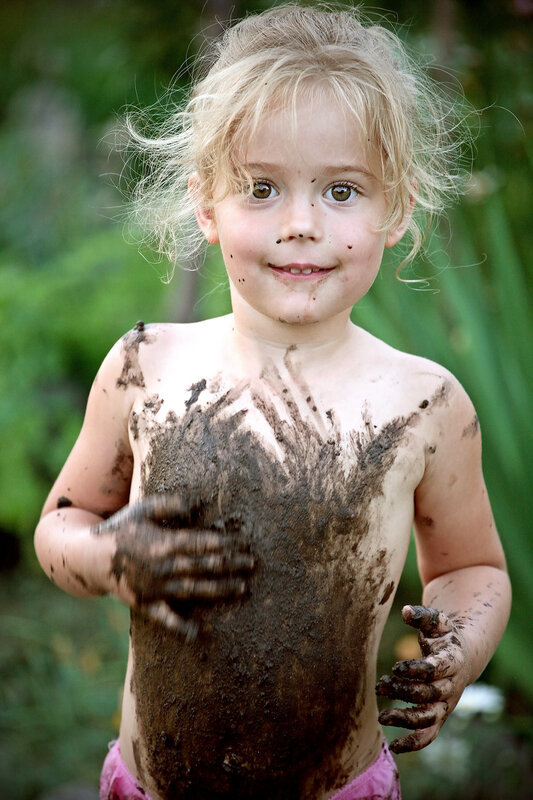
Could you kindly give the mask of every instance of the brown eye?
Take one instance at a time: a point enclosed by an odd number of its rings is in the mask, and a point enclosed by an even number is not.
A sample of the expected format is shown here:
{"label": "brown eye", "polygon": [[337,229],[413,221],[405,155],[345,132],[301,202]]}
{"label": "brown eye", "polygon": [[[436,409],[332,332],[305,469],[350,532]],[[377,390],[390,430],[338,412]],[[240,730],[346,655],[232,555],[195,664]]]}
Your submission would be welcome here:
{"label": "brown eye", "polygon": [[277,193],[273,186],[267,182],[263,181],[254,182],[252,190],[252,196],[256,199],[261,200],[265,199],[269,199]]}
{"label": "brown eye", "polygon": [[337,184],[330,187],[326,192],[326,197],[337,202],[345,202],[349,200],[353,200],[357,195],[357,191],[356,188],[349,184]]}

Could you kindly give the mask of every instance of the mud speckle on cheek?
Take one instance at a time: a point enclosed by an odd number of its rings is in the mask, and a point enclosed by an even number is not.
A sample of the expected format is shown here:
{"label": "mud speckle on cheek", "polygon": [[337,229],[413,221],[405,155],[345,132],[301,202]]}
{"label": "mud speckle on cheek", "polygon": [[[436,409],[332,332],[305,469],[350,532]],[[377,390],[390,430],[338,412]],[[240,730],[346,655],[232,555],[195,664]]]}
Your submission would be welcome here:
{"label": "mud speckle on cheek", "polygon": [[[393,462],[410,420],[396,418],[377,432],[371,425],[349,434],[342,447],[332,411],[319,423],[300,414],[296,395],[279,389],[279,380],[265,375],[259,388],[236,387],[201,409],[192,398],[183,416],[151,428],[149,454],[141,466],[143,494],[177,491],[184,497],[201,498],[198,526],[221,528],[248,538],[256,564],[247,598],[207,606],[170,603],[180,615],[198,624],[197,641],[186,643],[132,611],[133,689],[136,703],[143,762],[162,797],[279,800],[312,798],[347,781],[338,761],[363,705],[369,645],[378,611],[378,597],[384,605],[394,590],[393,581],[385,587],[390,555],[383,549],[376,555],[369,538],[373,500],[381,493],[384,479]],[[270,445],[246,425],[251,412],[267,422]],[[249,392],[248,410],[232,405],[245,392]],[[317,408],[311,394],[304,393],[306,409]],[[311,786],[315,776],[319,776],[318,791]],[[289,417],[279,414],[280,403]]]}

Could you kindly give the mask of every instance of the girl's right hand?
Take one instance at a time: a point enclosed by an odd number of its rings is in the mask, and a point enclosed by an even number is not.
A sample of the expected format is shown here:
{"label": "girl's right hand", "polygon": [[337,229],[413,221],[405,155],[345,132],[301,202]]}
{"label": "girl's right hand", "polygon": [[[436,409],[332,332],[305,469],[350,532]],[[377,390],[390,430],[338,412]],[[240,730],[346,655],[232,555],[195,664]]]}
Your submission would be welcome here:
{"label": "girl's right hand", "polygon": [[110,574],[111,592],[128,605],[170,629],[180,632],[188,639],[195,638],[197,631],[196,623],[181,617],[168,603],[172,601],[217,601],[240,597],[247,592],[247,579],[255,566],[249,545],[243,538],[216,530],[203,530],[190,527],[190,507],[186,508],[181,497],[173,494],[151,496],[138,503],[125,507],[105,521],[92,528],[91,533],[96,536],[114,536],[116,543]]}

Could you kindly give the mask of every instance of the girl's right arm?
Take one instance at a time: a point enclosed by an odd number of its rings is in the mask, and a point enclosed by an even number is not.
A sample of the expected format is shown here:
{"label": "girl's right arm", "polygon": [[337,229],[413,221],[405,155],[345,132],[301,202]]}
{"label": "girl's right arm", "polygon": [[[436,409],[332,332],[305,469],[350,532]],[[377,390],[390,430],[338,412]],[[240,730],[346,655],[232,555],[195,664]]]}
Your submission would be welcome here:
{"label": "girl's right arm", "polygon": [[114,590],[110,577],[110,568],[115,544],[111,537],[95,537],[90,530],[128,503],[133,465],[133,458],[128,436],[128,421],[136,387],[123,387],[119,382],[124,360],[123,348],[119,341],[104,360],[91,389],[81,432],[45,503],[35,534],[36,553],[43,569],[58,586],[70,593],[82,596],[104,594]]}
{"label": "girl's right arm", "polygon": [[47,499],[35,535],[35,548],[42,568],[58,586],[71,594],[93,596],[110,593],[152,619],[189,637],[195,634],[195,626],[171,610],[169,601],[219,600],[242,596],[247,590],[246,580],[255,565],[247,542],[215,530],[199,530],[190,525],[194,510],[185,505],[182,498],[174,494],[153,496],[128,506],[133,468],[133,457],[128,434],[128,421],[137,392],[144,391],[137,380],[126,386],[122,377],[128,364],[127,350],[119,343],[106,358],[91,389],[84,421],[79,437]]}

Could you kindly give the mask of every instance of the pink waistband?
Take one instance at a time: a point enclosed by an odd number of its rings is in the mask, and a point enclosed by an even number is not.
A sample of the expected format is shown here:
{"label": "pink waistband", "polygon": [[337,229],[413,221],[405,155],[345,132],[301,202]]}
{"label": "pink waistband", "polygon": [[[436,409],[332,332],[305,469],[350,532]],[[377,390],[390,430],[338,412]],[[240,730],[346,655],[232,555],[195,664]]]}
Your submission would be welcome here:
{"label": "pink waistband", "polygon": [[[401,800],[400,786],[397,769],[393,757],[384,741],[379,757],[369,767],[352,781],[332,796],[329,800]],[[135,779],[122,759],[118,740],[110,744],[109,751],[104,763],[100,780],[100,800],[151,800],[151,798]]]}
{"label": "pink waistband", "polygon": [[352,781],[332,796],[329,800],[401,800],[401,793],[398,772],[395,762],[385,741],[383,744],[379,756],[372,764]]}
{"label": "pink waistband", "polygon": [[117,740],[109,744],[109,751],[105,760],[100,778],[100,800],[152,800],[148,794],[136,780],[124,762],[121,755],[119,741]]}

